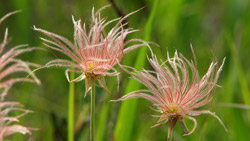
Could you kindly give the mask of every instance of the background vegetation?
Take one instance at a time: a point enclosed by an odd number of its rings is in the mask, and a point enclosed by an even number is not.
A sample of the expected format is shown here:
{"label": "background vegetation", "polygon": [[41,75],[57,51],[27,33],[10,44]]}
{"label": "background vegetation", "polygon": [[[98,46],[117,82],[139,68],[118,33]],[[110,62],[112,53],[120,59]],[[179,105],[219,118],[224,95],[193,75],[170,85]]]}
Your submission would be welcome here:
{"label": "background vegetation", "polygon": [[[140,38],[160,44],[160,48],[152,46],[154,51],[162,60],[166,59],[166,52],[169,51],[172,57],[175,50],[178,50],[188,58],[192,58],[190,43],[192,43],[196,54],[200,75],[204,75],[212,59],[221,62],[223,57],[227,57],[226,62],[218,83],[223,88],[216,88],[214,99],[210,104],[203,107],[215,112],[223,121],[231,133],[228,135],[216,119],[208,115],[197,116],[198,126],[193,135],[182,137],[183,132],[178,124],[174,129],[173,140],[184,141],[193,140],[233,140],[242,141],[250,139],[250,110],[243,109],[250,105],[249,85],[250,81],[250,63],[249,59],[250,49],[250,0],[244,0],[129,0],[115,0],[116,5],[126,14],[145,6],[142,10],[128,18],[129,26],[141,30],[128,38]],[[91,12],[93,5],[97,9],[109,3],[113,0],[0,0],[0,17],[11,11],[22,9],[21,13],[12,16],[3,23],[0,30],[1,40],[5,26],[9,28],[9,33],[12,38],[8,48],[20,44],[28,44],[32,46],[44,47],[39,39],[40,35],[32,29],[33,25],[64,36],[73,41],[73,26],[71,16],[73,15],[76,19],[80,18],[90,24]],[[108,101],[117,98],[133,90],[141,87],[138,83],[129,79],[127,74],[121,73],[120,91],[117,91],[117,81],[115,77],[105,78],[112,93],[111,97],[101,89],[97,88],[96,113],[96,137],[98,141],[110,141],[114,138],[118,141],[158,141],[166,140],[167,134],[167,125],[163,125],[156,128],[150,128],[158,119],[150,116],[155,113],[149,108],[151,103],[143,99],[130,100],[123,102],[112,103]],[[36,74],[40,79],[43,85],[39,86],[28,83],[15,84],[6,99],[10,101],[20,101],[29,109],[36,112],[27,115],[21,119],[23,125],[40,129],[37,131],[33,131],[32,136],[18,134],[8,137],[9,140],[25,140],[58,141],[67,139],[67,108],[69,85],[64,75],[64,70],[59,68],[39,70]],[[89,140],[89,105],[90,95],[83,99],[84,89],[84,82],[75,83],[75,140]],[[134,65],[139,69],[144,68],[151,69],[145,57],[148,49],[142,48],[127,54],[121,64]],[[23,54],[19,57],[42,65],[54,58],[63,55],[46,48],[47,51],[37,51]],[[103,11],[102,16],[112,19],[119,16],[113,6]],[[234,108],[234,104],[244,104],[243,108]],[[194,125],[190,122],[187,127],[191,128]]]}

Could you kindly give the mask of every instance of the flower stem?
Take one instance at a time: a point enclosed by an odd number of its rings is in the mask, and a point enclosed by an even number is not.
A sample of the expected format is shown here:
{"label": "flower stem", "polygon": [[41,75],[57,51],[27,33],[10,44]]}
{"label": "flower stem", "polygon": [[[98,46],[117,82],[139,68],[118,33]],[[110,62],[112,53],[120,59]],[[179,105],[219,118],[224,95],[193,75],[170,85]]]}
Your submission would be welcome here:
{"label": "flower stem", "polygon": [[168,139],[167,141],[172,141],[172,134]]}
{"label": "flower stem", "polygon": [[95,87],[93,84],[93,87],[91,89],[91,112],[90,127],[90,141],[94,141],[94,135],[95,131],[94,133],[95,129]]}
{"label": "flower stem", "polygon": [[[167,140],[168,141],[172,141],[172,133],[171,133]],[[169,130],[168,132],[170,132]]]}
{"label": "flower stem", "polygon": [[[69,90],[68,106],[68,141],[74,141],[74,83],[70,83]],[[74,78],[74,74],[72,71],[71,76],[71,78]]]}

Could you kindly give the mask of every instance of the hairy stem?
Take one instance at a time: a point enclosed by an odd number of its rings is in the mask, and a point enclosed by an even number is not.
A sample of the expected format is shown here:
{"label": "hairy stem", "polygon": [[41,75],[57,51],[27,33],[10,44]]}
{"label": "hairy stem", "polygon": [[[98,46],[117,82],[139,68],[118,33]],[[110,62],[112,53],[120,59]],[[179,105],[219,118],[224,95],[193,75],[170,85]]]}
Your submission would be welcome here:
{"label": "hairy stem", "polygon": [[91,89],[91,110],[90,108],[91,112],[90,127],[90,141],[94,141],[95,126],[95,87],[94,85]]}

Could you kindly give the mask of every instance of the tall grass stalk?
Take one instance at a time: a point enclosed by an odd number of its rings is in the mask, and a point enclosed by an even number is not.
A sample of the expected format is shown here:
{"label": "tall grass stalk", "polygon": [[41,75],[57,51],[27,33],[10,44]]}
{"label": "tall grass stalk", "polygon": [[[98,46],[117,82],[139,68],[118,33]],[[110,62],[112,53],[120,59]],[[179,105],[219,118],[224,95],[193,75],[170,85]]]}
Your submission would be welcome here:
{"label": "tall grass stalk", "polygon": [[[67,130],[68,134],[67,132],[68,136],[68,141],[74,141],[74,87],[75,87],[73,82],[71,83],[70,83],[69,87],[69,91],[68,106],[68,128]],[[71,72],[70,76],[72,80],[74,78],[75,74],[74,72]]]}

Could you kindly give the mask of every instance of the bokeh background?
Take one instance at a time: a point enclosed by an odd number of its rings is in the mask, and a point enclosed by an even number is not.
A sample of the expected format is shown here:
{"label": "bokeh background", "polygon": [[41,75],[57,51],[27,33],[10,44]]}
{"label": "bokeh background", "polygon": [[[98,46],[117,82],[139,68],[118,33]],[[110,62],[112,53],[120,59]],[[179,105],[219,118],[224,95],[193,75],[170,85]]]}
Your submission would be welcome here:
{"label": "bokeh background", "polygon": [[[0,17],[9,12],[22,9],[22,12],[10,17],[1,24],[0,35],[2,41],[5,27],[9,27],[9,35],[11,41],[7,48],[20,44],[27,44],[44,48],[44,52],[40,50],[18,56],[23,59],[40,64],[44,64],[52,59],[66,56],[48,49],[43,45],[38,37],[43,36],[32,29],[33,25],[58,34],[73,40],[73,31],[72,14],[76,20],[80,18],[89,25],[91,20],[91,11],[93,6],[97,9],[112,2],[114,4],[102,12],[102,16],[111,19],[118,17],[120,12],[126,14],[143,7],[143,9],[128,18],[129,26],[140,30],[127,38],[138,38],[157,43],[160,47],[152,45],[153,50],[157,55],[159,59],[166,60],[167,50],[172,57],[176,49],[189,59],[193,57],[190,47],[191,42],[196,55],[200,76],[204,74],[213,60],[221,63],[223,57],[227,58],[218,83],[221,87],[217,87],[215,93],[213,101],[202,108],[209,109],[217,114],[225,124],[230,133],[228,134],[214,117],[207,115],[203,115],[196,117],[198,124],[197,128],[192,135],[183,137],[183,132],[178,123],[173,132],[173,140],[184,141],[193,140],[213,140],[220,141],[224,140],[243,141],[250,139],[250,111],[249,107],[250,103],[250,63],[249,59],[250,49],[250,0],[244,0],[123,0],[0,0]],[[101,89],[97,88],[96,105],[96,141],[162,141],[167,139],[167,124],[154,128],[150,128],[158,119],[150,116],[157,113],[150,109],[151,103],[144,99],[136,99],[113,103],[108,100],[116,99],[129,92],[138,88],[143,88],[140,84],[128,78],[129,76],[116,66],[118,70],[122,71],[119,92],[117,88],[118,83],[116,77],[106,77],[107,84],[113,95],[109,95]],[[51,68],[37,71],[36,74],[42,83],[41,87],[31,83],[19,83],[14,85],[6,98],[9,101],[20,101],[29,109],[35,112],[21,118],[21,124],[30,127],[40,129],[32,132],[32,136],[16,134],[5,139],[19,141],[26,140],[49,141],[62,141],[67,140],[67,117],[69,85],[64,75],[64,70],[60,68]],[[82,141],[89,140],[89,105],[90,97],[83,98],[84,92],[84,81],[75,84],[75,140]],[[151,69],[145,56],[146,54],[150,55],[146,47],[127,53],[121,64],[134,66],[139,69]],[[189,129],[193,128],[193,123],[187,120]]]}

